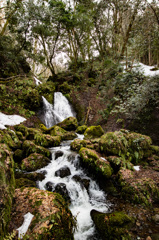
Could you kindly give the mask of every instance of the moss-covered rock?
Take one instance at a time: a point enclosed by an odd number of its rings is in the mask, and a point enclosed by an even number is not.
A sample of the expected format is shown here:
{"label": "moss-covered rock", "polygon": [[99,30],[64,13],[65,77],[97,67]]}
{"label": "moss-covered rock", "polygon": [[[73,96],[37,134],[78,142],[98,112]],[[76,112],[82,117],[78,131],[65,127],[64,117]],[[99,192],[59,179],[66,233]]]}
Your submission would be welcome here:
{"label": "moss-covered rock", "polygon": [[29,156],[31,153],[38,153],[43,155],[49,158],[51,157],[51,154],[49,150],[43,147],[37,146],[34,142],[29,140],[25,140],[23,143],[22,148],[25,152],[25,156]]}
{"label": "moss-covered rock", "polygon": [[15,171],[15,179],[24,178],[30,180],[34,182],[39,181],[41,181],[45,179],[45,172],[32,172],[28,173],[23,171]]}
{"label": "moss-covered rock", "polygon": [[98,147],[99,139],[88,140],[84,140],[76,139],[71,143],[71,149],[75,151],[79,152],[79,150],[83,147],[85,147],[91,149],[98,150]]}
{"label": "moss-covered rock", "polygon": [[77,136],[77,134],[76,133],[71,131],[72,132],[67,132],[62,136],[62,140],[72,140],[76,138]]}
{"label": "moss-covered rock", "polygon": [[15,128],[16,132],[19,132],[17,133],[21,132],[25,140],[28,135],[28,128],[26,127],[22,124],[21,124],[19,125],[14,126],[14,130]]}
{"label": "moss-covered rock", "polygon": [[159,146],[157,146],[151,145],[150,147],[153,154],[157,155],[158,157],[159,155]]}
{"label": "moss-covered rock", "polygon": [[75,131],[77,129],[78,125],[77,119],[74,117],[70,117],[68,118],[67,118],[60,123],[57,124],[57,125],[67,131]]}
{"label": "moss-covered rock", "polygon": [[49,82],[45,83],[38,85],[37,90],[38,90],[40,95],[45,97],[46,98],[48,102],[53,103],[54,97],[55,88],[55,84],[52,82]]}
{"label": "moss-covered rock", "polygon": [[84,133],[87,128],[87,125],[81,125],[83,126],[79,126],[76,130],[77,133],[82,134]]}
{"label": "moss-covered rock", "polygon": [[16,182],[16,188],[27,187],[36,187],[36,183],[34,181],[24,178],[18,178],[20,179],[16,179],[15,184]]}
{"label": "moss-covered rock", "polygon": [[81,158],[83,163],[88,169],[89,171],[93,173],[98,177],[106,178],[106,179],[110,178],[113,172],[112,168],[110,166],[109,162],[104,160],[98,156],[96,152],[87,148],[81,148],[79,152]]}
{"label": "moss-covered rock", "polygon": [[20,148],[21,146],[21,142],[15,133],[15,132],[8,129],[3,129],[5,130],[0,130],[0,143],[4,143],[8,145],[9,147],[13,149]]}
{"label": "moss-covered rock", "polygon": [[84,133],[84,138],[87,139],[99,138],[100,137],[104,134],[104,131],[100,125],[96,126],[91,126],[86,129]]}
{"label": "moss-covered rock", "polygon": [[115,155],[121,157],[121,156],[135,164],[136,164],[145,158],[151,156],[152,152],[150,148],[152,142],[150,137],[136,133],[129,132],[126,130],[119,130],[121,131],[109,132],[107,133],[102,136],[99,142],[99,147],[101,151],[108,155]]}
{"label": "moss-covered rock", "polygon": [[51,127],[50,130],[48,129],[51,135],[54,136],[61,136],[62,137],[66,132],[67,134],[67,131],[60,127],[55,125],[56,126]]}
{"label": "moss-covered rock", "polygon": [[146,176],[146,170],[143,177],[141,174],[135,175],[137,174],[133,171],[126,169],[121,169],[119,172],[119,179],[118,181],[121,187],[121,194],[123,198],[128,200],[131,202],[138,204],[142,204],[147,206],[151,206],[153,202],[158,202],[159,200],[159,188],[155,180],[152,179],[144,176]]}
{"label": "moss-covered rock", "polygon": [[7,232],[8,226],[10,219],[10,215],[12,207],[12,202],[15,188],[14,169],[14,164],[12,156],[12,154],[6,144],[0,144],[0,240],[3,240]]}
{"label": "moss-covered rock", "polygon": [[127,160],[123,157],[114,156],[110,156],[107,158],[110,163],[110,164],[116,174],[121,168],[123,168],[133,170],[133,166],[135,166],[128,160]]}
{"label": "moss-covered rock", "polygon": [[21,165],[21,169],[29,172],[31,171],[35,171],[36,170],[44,167],[50,163],[50,159],[46,157],[43,155],[37,153],[33,153],[26,158],[22,160]]}
{"label": "moss-covered rock", "polygon": [[105,239],[110,240],[114,240],[114,239],[118,240],[125,239],[130,240],[132,239],[128,231],[133,225],[134,223],[134,219],[123,212],[104,213],[101,213],[95,210],[92,210],[91,212],[91,216],[94,222],[96,227],[99,232],[102,239],[105,240]]}
{"label": "moss-covered rock", "polygon": [[67,204],[61,196],[60,194],[54,193],[47,191],[40,190],[35,188],[23,188],[19,189],[16,189],[15,194],[15,202],[13,210],[14,214],[12,220],[15,224],[15,226],[21,226],[23,222],[23,216],[30,211],[34,216],[28,230],[26,234],[27,234],[28,239],[46,240],[51,239],[58,239],[73,240],[73,228],[75,224],[74,220],[70,211]]}

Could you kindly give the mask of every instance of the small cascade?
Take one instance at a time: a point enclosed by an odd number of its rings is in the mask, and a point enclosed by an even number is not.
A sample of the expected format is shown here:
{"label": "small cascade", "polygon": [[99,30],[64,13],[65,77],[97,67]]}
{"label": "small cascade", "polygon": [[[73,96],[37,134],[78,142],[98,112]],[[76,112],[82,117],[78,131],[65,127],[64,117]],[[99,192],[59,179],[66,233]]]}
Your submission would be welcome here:
{"label": "small cascade", "polygon": [[106,202],[106,198],[105,194],[99,187],[96,182],[86,175],[83,170],[80,166],[80,160],[78,154],[70,150],[70,141],[65,141],[58,147],[51,148],[50,150],[52,153],[52,160],[50,164],[46,167],[41,170],[46,172],[46,176],[44,180],[39,183],[39,188],[43,190],[56,191],[60,193],[64,197],[70,202],[70,209],[73,215],[77,221],[77,228],[74,235],[75,240],[100,240],[99,236],[96,235],[96,231],[92,220],[90,214],[91,210],[94,209],[103,212],[107,212],[109,208],[110,204]]}
{"label": "small cascade", "polygon": [[45,97],[42,97],[43,103],[43,110],[42,117],[40,117],[42,121],[43,121],[47,128],[49,128],[58,123],[71,116],[76,116],[76,115],[73,110],[70,104],[64,95],[60,92],[55,92],[54,95],[54,105],[50,104],[46,99]]}

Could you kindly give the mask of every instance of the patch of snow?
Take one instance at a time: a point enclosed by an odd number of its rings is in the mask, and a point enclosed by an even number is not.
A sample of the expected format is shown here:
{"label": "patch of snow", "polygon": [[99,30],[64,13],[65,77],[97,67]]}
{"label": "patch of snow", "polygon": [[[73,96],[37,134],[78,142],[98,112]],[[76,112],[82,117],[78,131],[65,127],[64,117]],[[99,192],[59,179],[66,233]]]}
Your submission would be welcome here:
{"label": "patch of snow", "polygon": [[107,161],[105,158],[101,157],[102,160]]}
{"label": "patch of snow", "polygon": [[34,76],[34,78],[36,85],[42,84],[42,83],[39,79]]}
{"label": "patch of snow", "polygon": [[28,213],[24,215],[24,221],[22,225],[17,229],[18,231],[18,238],[23,239],[23,238],[27,231],[32,220],[34,216],[35,215],[32,215],[29,211]]}
{"label": "patch of snow", "polygon": [[0,129],[6,129],[5,125],[14,126],[14,125],[19,124],[27,119],[25,119],[25,118],[18,115],[7,115],[0,112]]}
{"label": "patch of snow", "polygon": [[144,72],[142,73],[146,76],[154,77],[153,76],[159,75],[159,70],[158,70],[153,71],[152,69],[156,67],[154,66],[149,66],[142,63],[137,63],[133,65],[133,69],[139,71]]}
{"label": "patch of snow", "polygon": [[136,171],[140,171],[140,166],[135,166],[133,167]]}

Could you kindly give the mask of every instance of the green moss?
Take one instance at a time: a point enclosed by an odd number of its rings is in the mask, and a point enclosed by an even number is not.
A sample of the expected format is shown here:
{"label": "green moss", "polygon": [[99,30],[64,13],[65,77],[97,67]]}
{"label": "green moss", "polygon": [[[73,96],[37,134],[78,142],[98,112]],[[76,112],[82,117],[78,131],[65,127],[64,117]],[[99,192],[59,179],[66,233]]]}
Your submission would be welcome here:
{"label": "green moss", "polygon": [[57,125],[67,131],[72,131],[76,130],[78,126],[77,119],[74,117],[70,117],[68,118],[67,118],[60,123],[58,124]]}
{"label": "green moss", "polygon": [[134,219],[129,216],[123,212],[104,213],[101,213],[94,210],[92,210],[91,213],[92,218],[102,238],[103,239],[114,240],[114,239],[118,240],[125,239],[129,240],[132,239],[128,231],[132,227],[134,223]]}
{"label": "green moss", "polygon": [[98,156],[95,151],[91,150],[87,148],[81,148],[79,152],[80,156],[82,159],[82,161],[86,167],[87,167],[89,171],[95,173],[98,177],[102,177],[107,179],[110,178],[113,172],[111,167],[110,167],[109,163],[105,161],[98,157]]}
{"label": "green moss", "polygon": [[18,178],[20,179],[16,179],[15,184],[16,182],[16,188],[27,187],[36,187],[36,183],[35,182],[25,178]]}
{"label": "green moss", "polygon": [[158,157],[159,155],[159,146],[157,146],[151,145],[150,147],[153,154],[157,155]]}
{"label": "green moss", "polygon": [[6,144],[0,144],[0,201],[1,205],[0,212],[0,232],[1,234],[0,239],[3,239],[6,234],[8,229],[8,225],[10,220],[10,216],[12,205],[12,201],[14,193],[15,186],[14,171],[14,164],[12,156],[12,154]]}
{"label": "green moss", "polygon": [[97,138],[101,137],[104,133],[104,131],[100,125],[96,126],[91,126],[86,129],[84,133],[84,138],[87,139]]}
{"label": "green moss", "polygon": [[33,141],[25,140],[23,143],[22,147],[25,152],[25,155],[28,156],[32,153],[38,153],[43,155],[47,157],[51,157],[51,154],[49,150],[43,147],[37,146]]}
{"label": "green moss", "polygon": [[36,153],[33,153],[26,158],[22,160],[21,165],[21,169],[29,172],[30,171],[34,171],[43,167],[49,164],[50,163],[50,159],[40,154]]}
{"label": "green moss", "polygon": [[5,130],[0,130],[0,142],[3,143],[7,144],[9,147],[15,149],[20,147],[21,145],[21,143],[19,139],[16,134],[12,131],[8,129],[3,129]]}
{"label": "green moss", "polygon": [[83,126],[79,126],[76,130],[77,133],[82,134],[84,133],[87,128],[87,126],[85,125],[81,125]]}

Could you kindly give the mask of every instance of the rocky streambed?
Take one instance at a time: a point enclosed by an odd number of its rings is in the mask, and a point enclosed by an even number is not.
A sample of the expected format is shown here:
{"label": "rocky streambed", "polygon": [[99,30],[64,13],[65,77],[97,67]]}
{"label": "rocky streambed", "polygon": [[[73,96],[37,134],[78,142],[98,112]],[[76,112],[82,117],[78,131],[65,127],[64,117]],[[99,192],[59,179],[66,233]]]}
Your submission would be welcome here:
{"label": "rocky streambed", "polygon": [[[45,181],[46,171],[37,171],[51,163],[51,154],[48,148],[56,147],[60,145],[63,140],[71,140],[75,139],[71,144],[71,150],[79,153],[80,157],[79,163],[85,170],[91,178],[96,180],[102,189],[107,195],[107,199],[113,204],[109,210],[103,211],[100,209],[90,209],[90,216],[96,227],[101,239],[151,239],[153,240],[158,239],[159,210],[158,206],[159,200],[159,146],[153,146],[150,137],[122,129],[120,131],[104,133],[103,129],[99,126],[78,126],[77,121],[73,116],[50,128],[40,125],[39,128],[28,128],[21,124],[7,129],[0,131],[0,174],[1,178],[0,185],[0,232],[1,234],[0,239],[5,239],[7,235],[15,235],[15,240],[17,235],[16,229],[22,225],[23,221],[23,216],[28,212],[32,213],[34,217],[26,234],[26,239],[74,239],[73,233],[76,225],[76,222],[69,208],[70,203],[65,194],[63,196],[48,187],[47,191],[39,188],[38,181]],[[76,139],[77,133],[84,133],[84,139]],[[133,167],[137,165],[140,166],[138,171]]]}

